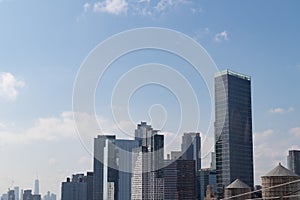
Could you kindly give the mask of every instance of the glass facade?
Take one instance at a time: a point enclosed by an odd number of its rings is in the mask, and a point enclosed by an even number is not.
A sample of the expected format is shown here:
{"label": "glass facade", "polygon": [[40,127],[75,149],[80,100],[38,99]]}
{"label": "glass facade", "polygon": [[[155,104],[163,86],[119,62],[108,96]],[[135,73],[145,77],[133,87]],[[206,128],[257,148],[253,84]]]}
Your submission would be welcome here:
{"label": "glass facade", "polygon": [[166,160],[165,162],[166,166],[164,169],[164,200],[181,200],[185,199],[188,200],[192,200],[196,199],[196,188],[195,181],[196,183],[195,161],[193,160],[180,160],[180,159],[175,161],[173,160]]}
{"label": "glass facade", "polygon": [[139,143],[135,140],[118,140],[115,135],[101,135],[94,139],[94,170],[93,183],[94,187],[93,192],[93,200],[101,200],[118,199],[127,200],[131,199],[131,191],[130,189],[132,172],[132,152],[133,148],[137,148]]}
{"label": "glass facade", "polygon": [[207,186],[209,185],[213,186],[214,190],[217,190],[216,189],[216,171],[214,169],[208,168],[206,169],[202,169],[198,171],[197,178],[198,183],[199,181],[199,186],[198,190],[200,190],[198,199],[200,200],[204,200],[206,192]]}
{"label": "glass facade", "polygon": [[[87,200],[87,183],[84,174],[76,174],[72,176],[72,180],[71,182],[69,178],[67,178],[67,181],[62,183],[61,194],[61,200]],[[24,200],[27,198],[23,198]],[[35,198],[31,198],[29,199],[33,199]],[[33,194],[32,197],[34,196]]]}
{"label": "glass facade", "polygon": [[141,124],[138,124],[137,128],[135,131],[135,140],[139,142],[139,147],[134,149],[135,154],[133,160],[133,164],[132,187],[132,200],[138,200],[142,199],[149,200],[162,200],[164,197],[163,165],[164,153],[164,136],[159,134],[157,130],[153,130],[152,127],[145,122],[141,122]]}
{"label": "glass facade", "polygon": [[118,169],[116,158],[115,140],[116,140],[114,135],[109,136],[101,135],[94,139],[94,165],[93,188],[93,200],[102,200],[107,199],[108,192],[112,193],[110,189],[111,189],[112,183],[114,183],[114,199],[118,199],[118,182],[119,178]]}
{"label": "glass facade", "polygon": [[132,168],[132,149],[137,148],[138,146],[138,141],[132,140],[116,140],[117,152],[117,157],[119,165],[119,169],[118,174],[119,172],[119,178],[118,182],[119,184],[118,189],[119,187],[118,195],[118,199],[126,200],[130,200],[131,198],[131,184],[132,186],[131,180],[132,172],[131,174]]}
{"label": "glass facade", "polygon": [[291,150],[290,149],[289,154],[287,158],[288,169],[295,173],[296,174],[300,176],[300,150]]}
{"label": "glass facade", "polygon": [[187,160],[195,160],[196,168],[195,166],[196,171],[200,170],[201,168],[201,140],[200,133],[184,133],[184,134],[182,137],[182,143],[181,147],[182,153],[182,159]]}
{"label": "glass facade", "polygon": [[226,70],[216,75],[215,80],[215,141],[217,184],[217,191],[220,198],[223,194],[223,189],[236,179],[240,179],[252,188],[253,188],[253,152],[252,131],[251,86],[251,81],[250,77]]}

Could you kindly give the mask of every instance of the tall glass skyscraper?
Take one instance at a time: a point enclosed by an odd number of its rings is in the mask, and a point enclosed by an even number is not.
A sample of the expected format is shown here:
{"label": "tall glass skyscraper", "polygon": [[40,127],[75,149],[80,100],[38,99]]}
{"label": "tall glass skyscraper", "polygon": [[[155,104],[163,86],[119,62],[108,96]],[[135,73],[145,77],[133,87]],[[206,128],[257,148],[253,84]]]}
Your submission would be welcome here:
{"label": "tall glass skyscraper", "polygon": [[93,200],[108,200],[115,199],[130,200],[131,196],[132,156],[132,149],[138,147],[138,141],[132,140],[118,140],[115,135],[100,135],[94,139],[94,157],[93,192]]}
{"label": "tall glass skyscraper", "polygon": [[34,194],[37,195],[39,194],[39,182],[38,178],[37,178],[34,183]]}
{"label": "tall glass skyscraper", "polygon": [[182,159],[187,160],[195,160],[195,167],[196,171],[200,170],[201,168],[201,140],[200,133],[184,133],[184,135],[182,137],[182,143],[181,147],[182,151]]}
{"label": "tall glass skyscraper", "polygon": [[118,179],[119,181],[118,172],[118,168],[117,164],[116,155],[115,143],[116,139],[115,135],[100,135],[94,139],[94,164],[93,187],[93,200],[97,200],[116,199],[118,198]]}
{"label": "tall glass skyscraper", "polygon": [[300,150],[291,150],[290,149],[289,154],[287,157],[287,161],[288,169],[295,173],[296,174],[300,176]]}
{"label": "tall glass skyscraper", "polygon": [[130,200],[131,198],[131,188],[132,182],[131,184],[132,170],[132,151],[133,149],[138,147],[138,141],[134,140],[116,140],[116,149],[118,150],[117,155],[118,153],[117,160],[118,158],[119,169],[118,174],[119,172],[119,178],[118,185],[119,183],[118,190],[119,188],[118,195],[118,199],[126,200]]}
{"label": "tall glass skyscraper", "polygon": [[140,122],[142,123],[137,125],[137,129],[135,131],[135,140],[139,142],[139,147],[134,149],[133,162],[132,166],[133,166],[132,184],[131,188],[132,192],[131,200],[164,200],[164,181],[163,177],[164,147],[164,136],[159,134],[157,130],[153,130],[153,128],[145,122]]}
{"label": "tall glass skyscraper", "polygon": [[251,97],[251,77],[233,72],[229,70],[226,70],[219,73],[215,76],[215,143],[216,161],[217,183],[217,189],[219,197],[222,197],[223,193],[223,189],[236,179],[240,179],[241,180],[252,188],[253,188],[253,153],[252,130],[252,120]]}

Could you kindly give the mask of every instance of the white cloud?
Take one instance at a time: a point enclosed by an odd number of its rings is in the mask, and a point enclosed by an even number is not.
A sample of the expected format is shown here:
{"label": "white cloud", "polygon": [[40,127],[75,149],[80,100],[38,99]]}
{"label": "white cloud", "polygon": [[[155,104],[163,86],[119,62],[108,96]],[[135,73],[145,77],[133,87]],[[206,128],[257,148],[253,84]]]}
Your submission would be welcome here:
{"label": "white cloud", "polygon": [[201,30],[196,31],[194,36],[193,37],[194,40],[198,40],[202,39],[210,33],[210,31],[208,27],[205,28]]}
{"label": "white cloud", "polygon": [[173,4],[171,0],[170,2],[167,0],[160,0],[155,7],[156,10],[161,11],[165,10],[168,6],[172,6],[172,4]]}
{"label": "white cloud", "polygon": [[138,0],[139,3],[150,3],[151,0]]}
{"label": "white cloud", "polygon": [[19,91],[18,90],[23,87],[25,86],[25,82],[16,78],[15,76],[8,72],[3,72],[1,73],[0,74],[0,98],[10,101],[11,101],[15,100],[18,95]]}
{"label": "white cloud", "polygon": [[162,12],[166,10],[166,9],[173,8],[179,5],[184,4],[190,2],[186,0],[161,0],[156,4],[155,9],[156,10],[159,12]]}
{"label": "white cloud", "polygon": [[260,183],[260,177],[265,174],[272,169],[280,162],[284,161],[283,158],[285,158],[287,150],[285,146],[286,144],[278,142],[278,137],[277,132],[271,129],[269,129],[262,132],[260,132],[254,133],[253,137],[254,147],[254,156],[255,172],[256,184]]}
{"label": "white cloud", "polygon": [[288,153],[288,150],[294,147],[297,147],[299,139],[296,137],[300,137],[300,126],[289,130],[292,135],[287,136],[287,134],[277,131],[270,129],[260,132],[254,133],[254,152],[255,172],[256,184],[260,183],[261,180],[260,177],[265,174],[276,166],[280,161],[284,166],[286,162],[286,157]]}
{"label": "white cloud", "polygon": [[75,137],[74,125],[73,116],[71,112],[64,112],[58,117],[44,118],[40,118],[36,120],[34,125],[27,129],[20,130],[13,126],[8,126],[4,129],[0,130],[0,139],[2,143],[7,144],[18,144],[29,143],[37,141],[51,141],[59,139],[57,138]]}
{"label": "white cloud", "polygon": [[104,1],[95,3],[93,8],[94,12],[101,12],[118,15],[122,13],[127,13],[128,8],[128,4],[126,0],[106,0]]}
{"label": "white cloud", "polygon": [[85,3],[83,6],[83,8],[84,12],[88,12],[91,6],[91,4],[89,3]]}
{"label": "white cloud", "polygon": [[300,137],[300,127],[294,127],[296,128],[291,128],[289,131],[292,135],[296,137]]}
{"label": "white cloud", "polygon": [[131,1],[130,4],[130,9],[131,7],[133,11],[136,12],[135,14],[146,16],[152,16],[164,14],[169,11],[174,9],[184,4],[191,3],[191,1],[185,0],[160,0],[156,3],[153,2],[155,1],[145,0],[140,0],[142,1],[138,1],[138,3],[135,3],[135,1]]}
{"label": "white cloud", "polygon": [[294,108],[293,107],[289,107],[288,109],[281,108],[279,107],[277,108],[271,108],[269,111],[269,113],[274,114],[282,114],[292,112],[294,111]]}
{"label": "white cloud", "polygon": [[[156,2],[157,1],[147,0],[100,0],[102,1],[98,1],[92,5],[88,3],[85,3],[83,7],[84,13],[90,10],[91,7],[93,7],[93,11],[96,12],[108,13],[110,14],[119,15],[125,13],[125,14],[129,13],[135,15],[147,16],[151,16],[163,14],[170,10],[172,10],[184,4],[190,3],[188,4],[192,5],[194,4],[194,2],[189,0],[160,0]],[[203,10],[196,8],[191,8],[196,12],[200,12]]]}
{"label": "white cloud", "polygon": [[190,9],[193,14],[201,13],[205,13],[204,12],[203,8],[197,8],[193,7]]}
{"label": "white cloud", "polygon": [[257,133],[254,134],[254,140],[261,141],[266,139],[274,134],[274,130],[270,129],[264,131],[263,132]]}
{"label": "white cloud", "polygon": [[226,32],[225,30],[221,32],[216,34],[214,38],[215,41],[217,42],[228,41],[229,39],[227,31]]}
{"label": "white cloud", "polygon": [[0,123],[0,129],[5,129],[6,128],[6,124],[2,123]]}
{"label": "white cloud", "polygon": [[[91,143],[93,138],[98,134],[115,134],[122,137],[119,130],[130,130],[131,134],[134,132],[134,128],[131,123],[122,121],[117,124],[115,124],[109,120],[104,118],[100,116],[96,116],[97,124],[92,123],[95,117],[94,115],[90,115],[86,113],[76,113],[77,123],[75,122],[73,112],[67,111],[62,113],[56,117],[41,118],[37,119],[32,127],[25,129],[18,129],[15,125],[0,123],[0,141],[2,145],[17,144],[25,144],[43,141],[52,141],[64,139],[76,138],[80,138],[83,142],[83,143],[87,142]],[[77,133],[76,127],[80,127],[80,131],[81,132]],[[129,135],[123,135],[125,137]]]}

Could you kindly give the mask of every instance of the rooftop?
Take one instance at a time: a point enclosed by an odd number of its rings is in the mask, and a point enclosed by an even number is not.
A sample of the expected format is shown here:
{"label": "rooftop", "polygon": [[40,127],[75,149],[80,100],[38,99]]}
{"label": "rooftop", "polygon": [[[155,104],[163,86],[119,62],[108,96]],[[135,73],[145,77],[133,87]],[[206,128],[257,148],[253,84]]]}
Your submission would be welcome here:
{"label": "rooftop", "polygon": [[265,177],[286,176],[297,176],[296,174],[286,168],[281,165],[281,163],[279,163],[279,165],[273,169],[265,175],[264,175]]}
{"label": "rooftop", "polygon": [[233,189],[244,188],[242,189],[246,188],[250,188],[250,187],[239,179],[236,179],[236,180],[226,187],[226,189]]}
{"label": "rooftop", "polygon": [[215,76],[216,77],[224,75],[229,75],[237,77],[242,79],[249,80],[250,82],[251,78],[251,77],[246,75],[235,72],[228,69],[221,71],[216,73]]}

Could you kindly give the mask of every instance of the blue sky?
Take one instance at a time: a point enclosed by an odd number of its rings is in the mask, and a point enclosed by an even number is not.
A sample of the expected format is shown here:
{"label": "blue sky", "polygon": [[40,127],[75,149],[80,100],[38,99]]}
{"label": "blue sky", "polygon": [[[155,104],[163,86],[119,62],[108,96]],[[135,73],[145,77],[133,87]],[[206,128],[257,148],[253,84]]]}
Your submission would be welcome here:
{"label": "blue sky", "polygon": [[[72,1],[0,0],[0,156],[2,165],[0,169],[0,193],[4,193],[11,185],[18,185],[22,188],[33,188],[34,179],[38,174],[43,195],[49,190],[58,193],[60,189],[60,182],[73,173],[92,170],[92,158],[80,141],[74,129],[72,110],[72,99],[73,85],[80,66],[89,53],[98,44],[114,34],[134,28],[151,27],[159,27],[173,29],[189,36],[201,44],[207,51],[220,70],[227,68],[252,76],[253,115],[255,164],[255,179],[258,184],[260,175],[272,169],[278,161],[285,164],[288,148],[300,148],[300,104],[299,100],[300,70],[300,29],[299,12],[300,4],[297,0],[284,2],[279,0],[223,1],[207,0],[199,1],[177,0],[124,0],[86,1],[76,0]],[[131,53],[121,58],[114,63],[104,77],[96,92],[96,112],[105,132],[118,133],[111,116],[108,98],[111,90],[119,77],[133,66],[151,62],[161,63],[175,68],[188,79],[197,93],[201,114],[200,131],[205,135],[212,113],[210,98],[203,79],[195,74],[183,60],[165,52],[145,50]],[[154,86],[142,88],[134,93],[130,101],[131,114],[134,121],[149,120],[148,110],[151,105],[160,104],[165,106],[167,121],[163,131],[170,133],[174,132],[179,119],[178,103],[170,92],[161,87]],[[89,115],[82,113],[82,122],[89,132]],[[160,107],[153,110],[154,116],[165,116]],[[124,124],[133,131],[133,126]],[[89,135],[92,141],[93,134]]]}

